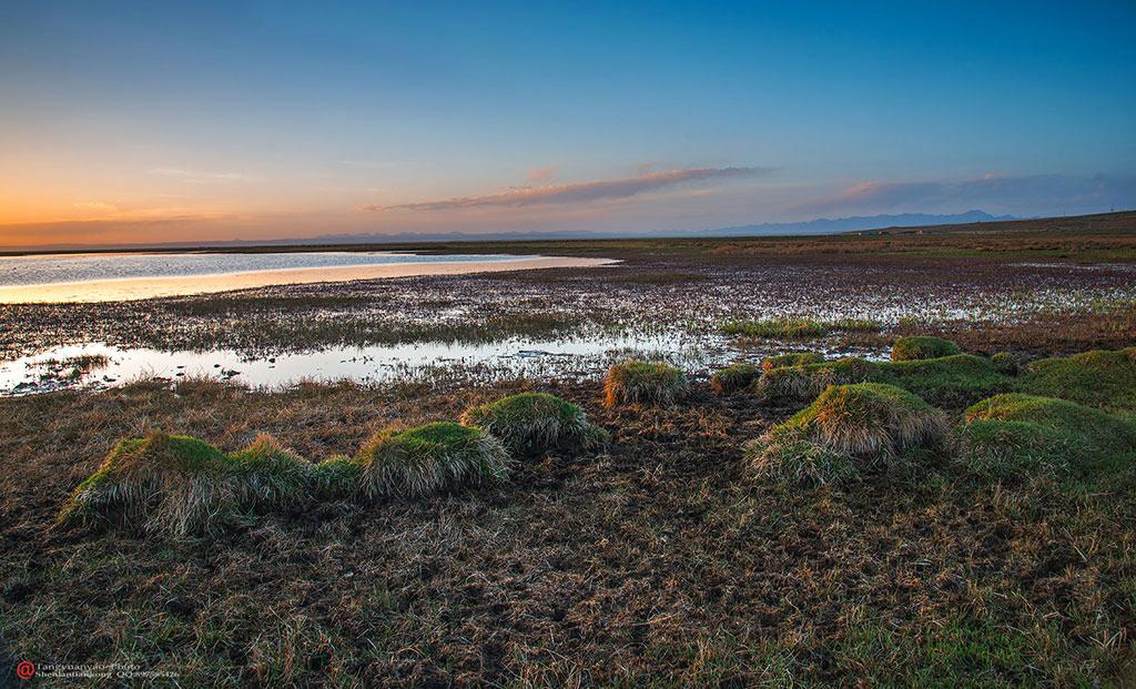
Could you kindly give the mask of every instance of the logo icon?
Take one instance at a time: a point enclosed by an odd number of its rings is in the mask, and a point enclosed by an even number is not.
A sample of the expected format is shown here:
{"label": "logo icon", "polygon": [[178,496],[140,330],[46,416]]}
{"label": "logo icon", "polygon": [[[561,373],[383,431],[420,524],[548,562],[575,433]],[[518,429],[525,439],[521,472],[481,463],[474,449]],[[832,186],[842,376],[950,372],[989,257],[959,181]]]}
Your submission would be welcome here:
{"label": "logo icon", "polygon": [[25,660],[18,663],[15,671],[18,678],[22,680],[29,680],[35,675],[36,669],[34,664],[30,661]]}

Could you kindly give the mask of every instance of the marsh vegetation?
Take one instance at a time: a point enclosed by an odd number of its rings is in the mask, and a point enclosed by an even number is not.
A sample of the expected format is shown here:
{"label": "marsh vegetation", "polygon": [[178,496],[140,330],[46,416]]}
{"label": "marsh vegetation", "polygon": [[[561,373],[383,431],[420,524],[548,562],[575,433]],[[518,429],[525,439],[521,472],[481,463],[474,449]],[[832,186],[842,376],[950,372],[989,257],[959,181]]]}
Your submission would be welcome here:
{"label": "marsh vegetation", "polygon": [[[110,657],[177,672],[186,686],[825,686],[1122,687],[1132,678],[1136,612],[1136,332],[1131,309],[1116,302],[1002,318],[995,323],[880,317],[884,329],[780,340],[718,334],[722,322],[779,317],[722,305],[718,269],[739,269],[767,255],[791,262],[802,280],[866,258],[824,240],[717,242],[680,248],[686,258],[636,264],[648,277],[616,287],[639,300],[685,284],[666,273],[707,275],[676,302],[709,304],[700,326],[731,344],[719,366],[686,361],[669,352],[618,359],[578,377],[405,379],[376,385],[308,381],[268,390],[205,377],[135,381],[101,390],[69,390],[0,400],[0,633],[11,656],[97,662]],[[1037,239],[1023,255],[996,237],[970,242],[991,266],[965,275],[985,298],[1020,279],[1052,288],[1062,301],[1078,290],[1125,296],[1124,269],[1006,268],[1007,263],[1072,251],[1073,260],[1125,260],[1128,244]],[[918,304],[917,274],[935,282],[967,270],[929,236],[912,237],[885,280]],[[541,278],[558,297],[611,290],[616,278],[550,273]],[[464,276],[450,289],[420,294],[447,310],[490,282]],[[512,298],[537,284],[520,273],[490,279]],[[218,298],[255,319],[257,296]],[[939,340],[903,352],[907,336]]]}

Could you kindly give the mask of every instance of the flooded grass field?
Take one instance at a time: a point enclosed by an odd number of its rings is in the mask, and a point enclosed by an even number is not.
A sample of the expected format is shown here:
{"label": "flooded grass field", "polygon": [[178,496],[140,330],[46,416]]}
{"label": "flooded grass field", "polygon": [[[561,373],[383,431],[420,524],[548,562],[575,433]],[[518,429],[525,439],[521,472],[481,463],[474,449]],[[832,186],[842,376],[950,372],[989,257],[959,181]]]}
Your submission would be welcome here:
{"label": "flooded grass field", "polygon": [[[967,258],[909,256],[905,253],[853,253],[843,263],[826,254],[748,256],[731,241],[690,246],[677,242],[660,252],[647,244],[545,247],[574,249],[599,266],[272,286],[214,294],[92,304],[0,304],[0,395],[75,387],[104,387],[149,374],[168,379],[192,374],[219,377],[255,386],[283,386],[303,379],[383,381],[445,369],[462,380],[489,380],[528,375],[580,379],[601,374],[613,359],[634,355],[676,358],[698,376],[731,361],[757,360],[783,349],[819,349],[834,356],[851,353],[881,356],[895,335],[927,330],[968,338],[968,333],[997,332],[995,339],[975,335],[978,350],[1021,349],[1039,353],[1077,348],[1081,338],[1121,341],[1136,298],[1136,265],[1125,262],[1035,261],[1026,256]],[[749,336],[733,324],[803,318],[828,326],[805,337]],[[107,355],[105,367],[47,369],[37,362],[91,353]],[[267,264],[283,263],[289,254],[251,254],[269,257]],[[192,270],[205,270],[201,254],[193,256]],[[291,263],[312,262],[311,254],[296,254]]]}

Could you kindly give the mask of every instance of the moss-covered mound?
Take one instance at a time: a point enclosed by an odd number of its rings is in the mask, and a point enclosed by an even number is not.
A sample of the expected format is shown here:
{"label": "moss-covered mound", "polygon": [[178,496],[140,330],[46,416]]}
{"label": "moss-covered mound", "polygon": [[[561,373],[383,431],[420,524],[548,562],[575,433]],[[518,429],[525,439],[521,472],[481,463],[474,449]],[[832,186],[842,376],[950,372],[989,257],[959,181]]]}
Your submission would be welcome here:
{"label": "moss-covered mound", "polygon": [[784,422],[775,426],[761,438],[747,446],[746,453],[756,474],[786,480],[818,483],[839,482],[880,466],[888,467],[905,463],[913,450],[940,445],[947,427],[944,414],[915,395],[897,387],[874,383],[830,386],[808,407]]}
{"label": "moss-covered mound", "polygon": [[957,354],[942,358],[893,362],[874,362],[852,357],[801,366],[788,366],[767,370],[753,386],[756,395],[764,402],[784,405],[807,404],[829,385],[843,385],[867,382],[884,383],[905,389],[938,406],[960,409],[975,401],[1010,388],[1010,379],[997,371],[988,359],[966,354]]}
{"label": "moss-covered mound", "polygon": [[610,367],[604,381],[605,396],[604,405],[610,407],[622,404],[654,404],[666,406],[674,404],[687,395],[688,383],[685,374],[677,368],[665,362],[631,360]]}
{"label": "moss-covered mound", "polygon": [[336,455],[323,460],[313,467],[310,478],[311,494],[318,499],[335,500],[349,497],[355,494],[359,488],[362,465],[354,459],[343,455]]}
{"label": "moss-covered mound", "polygon": [[762,401],[770,404],[803,405],[814,399],[829,385],[841,385],[877,381],[884,378],[883,368],[881,364],[854,357],[846,357],[840,359],[812,364],[780,366],[766,370],[753,386],[754,393]]}
{"label": "moss-covered mound", "polygon": [[1002,374],[1010,376],[1016,376],[1030,362],[1032,358],[1029,354],[1022,352],[1012,352],[1004,351],[993,354],[990,358],[995,370]]}
{"label": "moss-covered mound", "polygon": [[373,436],[360,450],[355,459],[360,466],[360,491],[368,498],[423,496],[456,489],[460,487],[503,480],[508,476],[509,454],[499,440],[481,429],[450,422],[435,422],[406,430],[387,429]]}
{"label": "moss-covered mound", "polygon": [[248,447],[228,455],[227,468],[229,476],[234,482],[241,503],[245,505],[267,506],[293,503],[305,497],[311,480],[313,467],[311,463],[284,447],[272,437],[262,433]]}
{"label": "moss-covered mound", "polygon": [[762,361],[762,369],[765,370],[789,366],[799,366],[811,364],[823,363],[825,360],[824,356],[815,352],[808,351],[804,352],[795,352],[782,354],[768,357]]}
{"label": "moss-covered mound", "polygon": [[714,392],[721,395],[737,393],[750,387],[762,374],[762,367],[747,363],[737,363],[715,371],[710,378],[710,386]]}
{"label": "moss-covered mound", "polygon": [[890,358],[894,361],[905,361],[945,357],[960,353],[960,349],[954,342],[933,336],[905,336],[897,339],[893,345]]}
{"label": "moss-covered mound", "polygon": [[957,354],[939,358],[893,362],[883,366],[887,375],[881,380],[913,392],[933,404],[946,408],[961,409],[985,397],[1012,389],[1010,379],[997,371],[989,359],[967,354]]}
{"label": "moss-covered mound", "polygon": [[1052,358],[1035,361],[1026,366],[1018,380],[1018,389],[1026,393],[1070,400],[1086,405],[1113,411],[1131,413],[1136,412],[1136,346],[1121,350],[1096,350],[1068,357]]}
{"label": "moss-covered mound", "polygon": [[585,413],[578,405],[548,393],[527,392],[508,396],[494,402],[469,408],[461,417],[462,425],[481,427],[500,440],[509,451],[517,455],[539,454],[554,448],[579,448],[588,449],[603,445],[608,438],[605,431],[589,422]]}
{"label": "moss-covered mound", "polygon": [[241,518],[243,514],[304,496],[310,464],[283,449],[268,437],[259,438],[252,446],[232,455],[226,455],[208,443],[192,437],[155,433],[145,437],[120,441],[110,452],[98,470],[76,488],[60,515],[61,522],[86,525],[109,523],[177,537],[215,531]]}
{"label": "moss-covered mound", "polygon": [[997,479],[1024,478],[1042,473],[1057,474],[1070,470],[1086,474],[1102,468],[1118,466],[1133,459],[1136,448],[1136,422],[1100,410],[1065,400],[1016,393],[999,395],[975,404],[966,411],[966,423],[959,435],[959,457],[967,467],[977,474]]}

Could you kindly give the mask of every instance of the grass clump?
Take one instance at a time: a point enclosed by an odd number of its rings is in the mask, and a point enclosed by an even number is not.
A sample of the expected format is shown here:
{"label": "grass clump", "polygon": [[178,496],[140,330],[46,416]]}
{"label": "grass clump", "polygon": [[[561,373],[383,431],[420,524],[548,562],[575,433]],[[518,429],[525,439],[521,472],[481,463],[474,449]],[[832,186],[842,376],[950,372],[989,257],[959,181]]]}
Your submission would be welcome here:
{"label": "grass clump", "polygon": [[907,361],[939,358],[959,354],[961,350],[954,342],[933,336],[905,336],[897,339],[893,345],[891,352],[891,361]]}
{"label": "grass clump", "polygon": [[228,454],[201,440],[188,436],[153,433],[145,437],[122,440],[112,449],[98,469],[74,490],[59,517],[60,523],[92,526],[99,523],[139,528],[147,532],[177,537],[214,532],[232,524],[247,521],[249,515],[264,509],[292,504],[307,497],[312,468],[310,463],[284,448],[270,436],[261,435],[245,449]]}
{"label": "grass clump", "polygon": [[996,393],[1008,391],[1011,385],[1010,379],[997,371],[990,359],[968,354],[957,354],[938,358],[900,361],[884,364],[885,381],[906,389],[934,404],[945,408],[962,409],[978,400]]}
{"label": "grass clump", "polygon": [[775,319],[747,320],[731,321],[723,324],[721,328],[722,332],[727,335],[738,335],[757,338],[797,338],[818,337],[827,334],[828,328],[820,321],[804,318],[777,318]]}
{"label": "grass clump", "polygon": [[880,381],[885,378],[884,367],[880,364],[856,357],[845,357],[840,359],[812,364],[788,365],[766,369],[752,388],[759,399],[766,403],[790,405],[805,404],[814,399],[828,386]]}
{"label": "grass clump", "polygon": [[947,425],[944,414],[909,392],[893,386],[875,383],[829,386],[811,405],[772,429],[745,449],[756,474],[793,482],[838,483],[880,466],[891,467],[906,463],[915,449],[938,446],[944,438]]}
{"label": "grass clump", "polygon": [[762,375],[762,367],[748,363],[737,363],[715,371],[710,378],[710,385],[713,391],[719,395],[735,393],[746,389]]}
{"label": "grass clump", "polygon": [[311,470],[310,483],[313,496],[319,499],[335,500],[350,497],[357,491],[360,481],[362,470],[361,464],[352,458],[344,455],[335,455],[320,462]]}
{"label": "grass clump", "polygon": [[865,333],[878,332],[883,329],[883,324],[877,321],[869,319],[851,318],[843,318],[827,322],[829,330],[844,332],[858,332]]}
{"label": "grass clump", "polygon": [[632,360],[611,366],[604,380],[605,406],[612,407],[621,404],[654,404],[666,406],[673,405],[687,394],[688,382],[684,373],[679,369],[665,362]]}
{"label": "grass clump", "polygon": [[765,358],[762,362],[762,370],[765,371],[777,368],[789,366],[799,366],[811,364],[823,363],[825,360],[824,356],[816,352],[806,351],[781,354]]}
{"label": "grass clump", "polygon": [[388,497],[416,497],[448,491],[463,486],[504,480],[508,474],[510,456],[500,441],[481,429],[452,422],[435,422],[404,430],[390,428],[376,434],[360,450],[355,459],[360,466],[360,489],[365,497],[372,499]]}
{"label": "grass clump", "polygon": [[1011,376],[1017,376],[1021,371],[1029,362],[1031,358],[1027,353],[1003,351],[993,354],[990,358],[995,370],[1004,375]]}
{"label": "grass clump", "polygon": [[218,519],[234,502],[230,484],[224,480],[225,455],[212,445],[192,437],[153,433],[143,438],[124,439],[114,446],[98,469],[74,490],[58,518],[61,523],[88,526],[104,523],[127,527],[138,527],[148,532],[182,536],[195,532],[212,530],[219,526]]}
{"label": "grass clump", "polygon": [[250,445],[227,456],[226,463],[228,476],[234,483],[238,499],[242,505],[269,506],[278,506],[302,500],[306,496],[312,473],[312,464],[284,447],[270,435],[260,434]]}
{"label": "grass clump", "polygon": [[519,455],[539,454],[558,447],[575,447],[587,449],[603,445],[607,440],[607,432],[589,422],[585,413],[578,405],[548,393],[526,392],[505,397],[490,403],[469,408],[460,418],[463,425],[480,427],[500,440],[510,452]]}
{"label": "grass clump", "polygon": [[1120,350],[1097,350],[1066,357],[1042,359],[1028,364],[1019,378],[1018,389],[1028,394],[1062,398],[1090,406],[1117,412],[1131,413],[1136,412],[1136,346]]}
{"label": "grass clump", "polygon": [[1084,474],[1119,466],[1131,460],[1136,449],[1136,422],[1067,400],[1016,393],[998,395],[978,403],[966,410],[966,424],[960,432],[959,458],[971,471],[981,476],[1002,480],[1042,474],[1057,475],[1071,470]]}
{"label": "grass clump", "polygon": [[753,388],[759,399],[767,403],[788,405],[808,403],[829,385],[843,385],[867,382],[884,383],[905,389],[936,405],[960,409],[980,399],[1010,389],[1009,379],[995,370],[992,363],[985,358],[964,354],[940,358],[892,362],[875,362],[853,357],[800,366],[786,366],[766,370]]}

